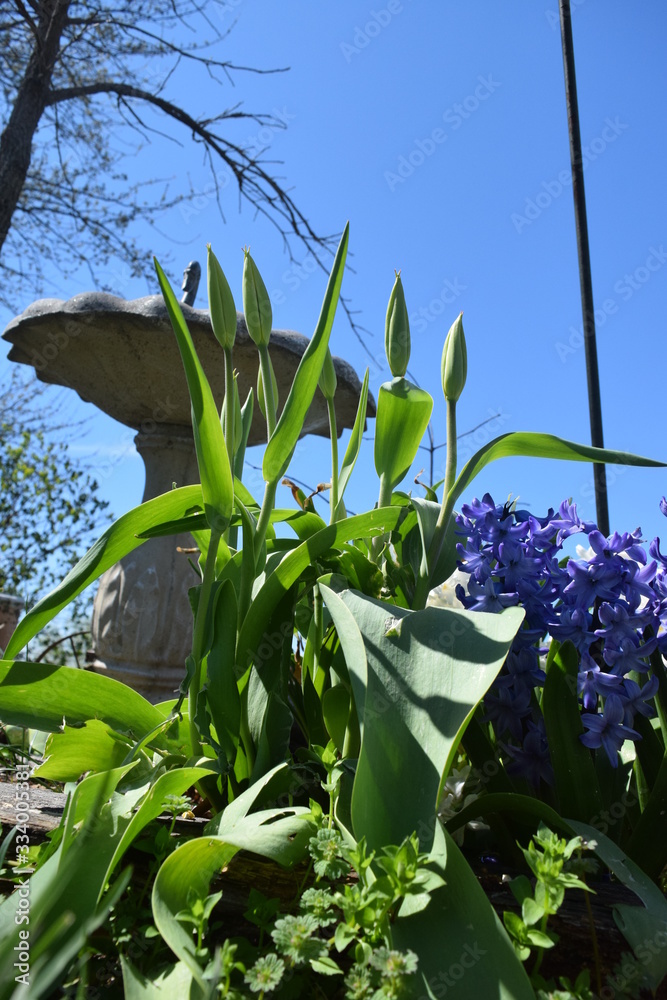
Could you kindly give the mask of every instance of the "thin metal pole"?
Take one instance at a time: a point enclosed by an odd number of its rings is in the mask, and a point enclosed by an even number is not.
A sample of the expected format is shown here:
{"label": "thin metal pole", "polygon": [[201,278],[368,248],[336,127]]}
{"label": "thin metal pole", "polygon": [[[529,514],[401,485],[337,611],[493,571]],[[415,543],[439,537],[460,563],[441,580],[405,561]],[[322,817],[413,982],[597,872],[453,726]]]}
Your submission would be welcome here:
{"label": "thin metal pole", "polygon": [[[591,444],[604,448],[601,403],[593,297],[582,157],[571,20],[570,0],[559,0],[560,18],[572,175],[572,180],[579,267],[591,435]],[[606,472],[605,465],[596,463],[593,467],[598,529],[606,536],[610,534]]]}

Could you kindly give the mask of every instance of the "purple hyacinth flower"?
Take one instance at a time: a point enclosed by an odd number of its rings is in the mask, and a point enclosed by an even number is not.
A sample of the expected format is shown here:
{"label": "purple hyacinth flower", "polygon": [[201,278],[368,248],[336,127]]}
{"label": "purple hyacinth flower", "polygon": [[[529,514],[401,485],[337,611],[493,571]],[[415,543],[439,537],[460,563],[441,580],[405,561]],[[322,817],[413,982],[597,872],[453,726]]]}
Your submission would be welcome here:
{"label": "purple hyacinth flower", "polygon": [[503,747],[513,759],[507,765],[507,774],[524,778],[536,788],[541,780],[550,785],[554,785],[554,776],[546,736],[542,729],[535,723],[528,721],[528,731],[523,741],[523,747],[517,747],[503,743]]}
{"label": "purple hyacinth flower", "polygon": [[571,640],[580,653],[588,648],[595,640],[595,635],[589,629],[593,618],[588,611],[579,607],[562,609],[557,617],[553,613],[547,623],[550,634],[560,642]]}
{"label": "purple hyacinth flower", "polygon": [[470,610],[496,613],[506,607],[516,605],[519,600],[518,594],[514,593],[505,594],[501,592],[501,585],[495,582],[489,577],[482,586],[471,577],[468,583],[469,597],[465,593],[464,588],[459,584],[456,588],[456,596],[466,609]]}
{"label": "purple hyacinth flower", "polygon": [[651,717],[655,715],[655,707],[647,703],[653,698],[657,692],[659,684],[657,676],[652,675],[642,688],[634,681],[630,679],[623,680],[624,725],[631,725],[635,714],[638,713],[646,717]]}
{"label": "purple hyacinth flower", "polygon": [[583,608],[588,608],[592,606],[597,598],[612,602],[618,597],[618,588],[621,581],[621,571],[604,564],[595,559],[587,563],[581,563],[574,559],[570,559],[567,566],[567,572],[571,579],[564,591],[565,598]]}
{"label": "purple hyacinth flower", "polygon": [[646,554],[641,545],[641,529],[637,528],[634,533],[622,533],[615,532],[607,538],[597,529],[589,533],[589,543],[597,555],[608,559],[613,555],[619,555],[624,552],[628,557],[644,564],[646,560]]}
{"label": "purple hyacinth flower", "polygon": [[666,516],[667,516],[667,499],[663,496],[659,504],[661,512]]}
{"label": "purple hyacinth flower", "polygon": [[623,679],[613,674],[604,673],[588,653],[583,653],[582,658],[582,670],[578,673],[577,687],[582,696],[582,703],[585,711],[595,711],[599,695],[605,697],[619,689]]}
{"label": "purple hyacinth flower", "polygon": [[489,513],[494,514],[502,512],[502,507],[497,507],[489,493],[485,493],[481,501],[475,497],[471,504],[463,504],[461,508],[461,512],[464,517],[470,519],[475,519],[480,518]]}
{"label": "purple hyacinth flower", "polygon": [[646,623],[645,617],[641,615],[629,614],[630,608],[628,604],[622,601],[617,601],[613,603],[607,602],[602,603],[598,610],[598,615],[602,628],[595,630],[595,635],[604,639],[609,647],[619,647],[623,640],[630,639],[636,642],[638,628],[643,627]]}
{"label": "purple hyacinth flower", "polygon": [[536,686],[543,686],[546,679],[546,674],[540,666],[539,654],[535,645],[516,648],[516,642],[513,646],[508,654],[504,667],[508,672],[510,678],[515,686],[515,690],[526,688],[531,690]]}
{"label": "purple hyacinth flower", "polygon": [[650,600],[654,597],[651,585],[655,577],[658,565],[653,561],[641,568],[635,561],[624,559],[625,567],[623,586],[626,598],[633,610],[639,606],[642,596]]}
{"label": "purple hyacinth flower", "polygon": [[595,528],[594,522],[582,521],[579,517],[577,511],[576,504],[571,504],[567,501],[563,501],[560,506],[558,516],[551,519],[550,526],[552,533],[556,533],[555,545],[559,548],[565,539],[576,533],[585,532],[587,533]]}
{"label": "purple hyacinth flower", "polygon": [[458,559],[458,567],[473,576],[478,582],[482,583],[491,575],[492,565],[495,561],[493,554],[487,549],[482,547],[482,542],[480,536],[467,538],[466,545],[457,542],[456,548]]}
{"label": "purple hyacinth flower", "polygon": [[506,587],[512,590],[516,588],[518,582],[525,577],[533,579],[538,577],[544,570],[544,561],[539,556],[535,556],[528,544],[524,541],[520,543],[506,541],[499,544],[499,564],[496,569],[496,573],[503,579]]}
{"label": "purple hyacinth flower", "polygon": [[659,561],[663,567],[667,568],[667,557],[662,554],[660,550],[660,538],[656,536],[650,544],[649,549],[649,553],[653,559]]}
{"label": "purple hyacinth flower", "polygon": [[621,640],[618,649],[604,647],[603,655],[604,661],[612,670],[616,674],[620,676],[627,674],[633,671],[646,672],[650,666],[645,660],[655,649],[658,641],[653,638],[639,646],[638,639],[626,638]]}
{"label": "purple hyacinth flower", "polygon": [[[531,691],[528,687],[520,690],[513,690],[506,684],[501,686],[495,685],[490,693],[485,696],[484,703],[485,712],[484,721],[492,723],[497,735],[508,731],[516,740],[521,740],[523,733],[522,719],[531,713]],[[506,679],[500,677],[501,681]]]}
{"label": "purple hyacinth flower", "polygon": [[607,697],[602,714],[587,713],[582,715],[582,722],[588,731],[580,736],[581,743],[592,749],[603,747],[613,768],[618,767],[618,754],[624,741],[628,739],[635,741],[641,738],[640,734],[624,724],[624,708],[622,699],[618,695],[612,694]]}

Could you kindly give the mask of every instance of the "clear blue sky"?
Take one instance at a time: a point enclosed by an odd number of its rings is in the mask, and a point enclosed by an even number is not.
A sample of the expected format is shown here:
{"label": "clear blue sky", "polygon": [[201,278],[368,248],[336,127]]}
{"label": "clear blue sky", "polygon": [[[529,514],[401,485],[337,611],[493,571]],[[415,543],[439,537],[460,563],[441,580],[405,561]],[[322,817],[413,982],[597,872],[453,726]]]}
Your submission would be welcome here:
{"label": "clear blue sky", "polygon": [[[289,73],[273,76],[238,75],[235,88],[217,88],[196,78],[183,102],[205,114],[242,100],[247,110],[276,112],[289,128],[271,135],[250,123],[236,127],[235,138],[264,142],[299,205],[320,232],[338,232],[349,218],[353,272],[345,277],[344,292],[373,336],[367,346],[378,360],[371,373],[371,389],[390,376],[383,357],[384,317],[396,267],[401,269],[412,325],[412,373],[435,396],[434,427],[438,442],[446,437],[439,374],[443,337],[461,309],[468,343],[468,384],[459,405],[459,429],[464,431],[499,413],[495,422],[460,443],[464,458],[488,438],[506,430],[539,430],[586,443],[590,440],[572,196],[557,2],[385,0],[328,4],[264,0],[230,0],[220,19],[221,27],[237,22],[220,52],[239,64],[292,67]],[[606,445],[667,460],[663,420],[667,289],[667,227],[665,190],[667,78],[667,8],[658,2],[629,6],[619,0],[579,0],[572,8],[595,302]],[[241,246],[248,242],[274,300],[274,326],[312,333],[327,280],[305,260],[300,270],[290,266],[275,231],[242,209],[232,183],[225,190],[226,225],[206,193],[211,184],[198,147],[159,143],[127,164],[139,176],[173,176],[176,188],[189,178],[199,197],[161,222],[161,234],[145,232],[146,252],[173,258],[172,281],[180,283],[183,265],[194,256],[205,264],[205,244],[210,240],[240,301]],[[475,494],[490,491],[499,502],[512,493],[538,515],[572,495],[584,517],[595,518],[591,467],[585,465],[519,459],[494,463],[475,481]],[[85,448],[116,514],[141,500],[143,467],[131,444],[132,432],[103,416],[93,416]],[[667,471],[608,469],[611,529],[643,528],[646,538],[667,531],[657,503],[667,491]],[[355,512],[371,507],[377,499],[370,426],[362,461],[347,495]],[[329,477],[327,442],[309,438],[299,449],[292,473],[314,484]],[[332,350],[363,372],[368,360],[339,311],[332,336]],[[117,293],[131,299],[157,289],[125,279],[118,268]],[[86,277],[60,282],[63,299],[90,286]],[[437,453],[436,480],[444,473],[444,448]],[[120,451],[124,456],[111,468],[108,454]],[[413,471],[428,461],[423,451]],[[292,502],[287,489],[278,502]]]}

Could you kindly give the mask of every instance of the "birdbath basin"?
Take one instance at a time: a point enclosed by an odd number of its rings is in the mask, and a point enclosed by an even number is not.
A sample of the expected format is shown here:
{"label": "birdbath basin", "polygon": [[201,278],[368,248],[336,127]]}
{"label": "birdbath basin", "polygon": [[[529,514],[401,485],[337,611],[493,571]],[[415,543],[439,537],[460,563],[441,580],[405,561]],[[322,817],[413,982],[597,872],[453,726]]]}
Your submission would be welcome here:
{"label": "birdbath basin", "polygon": [[[144,501],[168,491],[174,482],[182,487],[199,481],[193,438],[187,384],[177,344],[162,296],[151,296],[130,301],[103,293],[83,293],[68,300],[40,299],[9,323],[2,337],[11,344],[9,360],[34,367],[39,380],[72,388],[83,399],[137,432],[135,443],[146,467]],[[190,651],[192,618],[187,593],[198,581],[183,550],[192,546],[191,535],[150,539],[102,576],[93,609],[91,668],[128,683],[153,702],[171,698],[183,678],[185,660]],[[214,337],[207,311],[182,304],[183,313],[219,409],[224,395],[224,364],[222,350]],[[278,385],[280,413],[296,370],[309,341],[303,334],[277,329],[271,333],[269,349]],[[352,367],[340,358],[333,358],[338,381],[335,404],[339,434],[354,423],[361,385]],[[257,383],[258,352],[248,333],[243,316],[238,314],[234,360],[241,402]],[[326,402],[318,389],[307,416],[302,433],[330,436]],[[256,404],[248,445],[266,442],[266,424]],[[369,395],[367,416],[375,416],[375,403]]]}

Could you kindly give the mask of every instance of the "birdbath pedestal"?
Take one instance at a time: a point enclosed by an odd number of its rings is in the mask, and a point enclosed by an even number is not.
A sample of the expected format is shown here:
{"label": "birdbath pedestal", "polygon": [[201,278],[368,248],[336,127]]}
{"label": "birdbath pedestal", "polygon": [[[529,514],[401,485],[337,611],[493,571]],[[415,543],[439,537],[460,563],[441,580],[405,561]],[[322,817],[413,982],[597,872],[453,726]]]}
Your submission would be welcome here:
{"label": "birdbath pedestal", "polygon": [[[34,367],[40,380],[70,387],[82,398],[138,432],[134,440],[146,467],[144,501],[171,490],[173,482],[182,487],[199,481],[191,424],[190,403],[181,358],[161,295],[129,301],[102,293],[84,293],[66,301],[45,298],[34,303],[8,325],[2,337],[12,344],[8,359]],[[185,551],[194,544],[190,534],[148,540],[102,575],[93,608],[91,668],[129,684],[154,703],[174,697],[185,671],[185,660],[191,650],[192,618],[187,592],[199,582]],[[224,397],[224,363],[222,351],[213,335],[208,312],[183,304],[182,309],[219,408]],[[272,330],[269,349],[276,376],[280,402],[284,401],[309,339],[296,332]],[[361,385],[352,367],[338,358],[333,358],[337,376],[336,412],[339,434],[354,423]],[[257,383],[258,354],[239,313],[234,358],[241,401]],[[317,390],[302,432],[329,437],[329,426],[325,400]],[[266,424],[256,404],[248,445],[266,442]],[[374,401],[369,397],[367,416],[375,415]]]}

